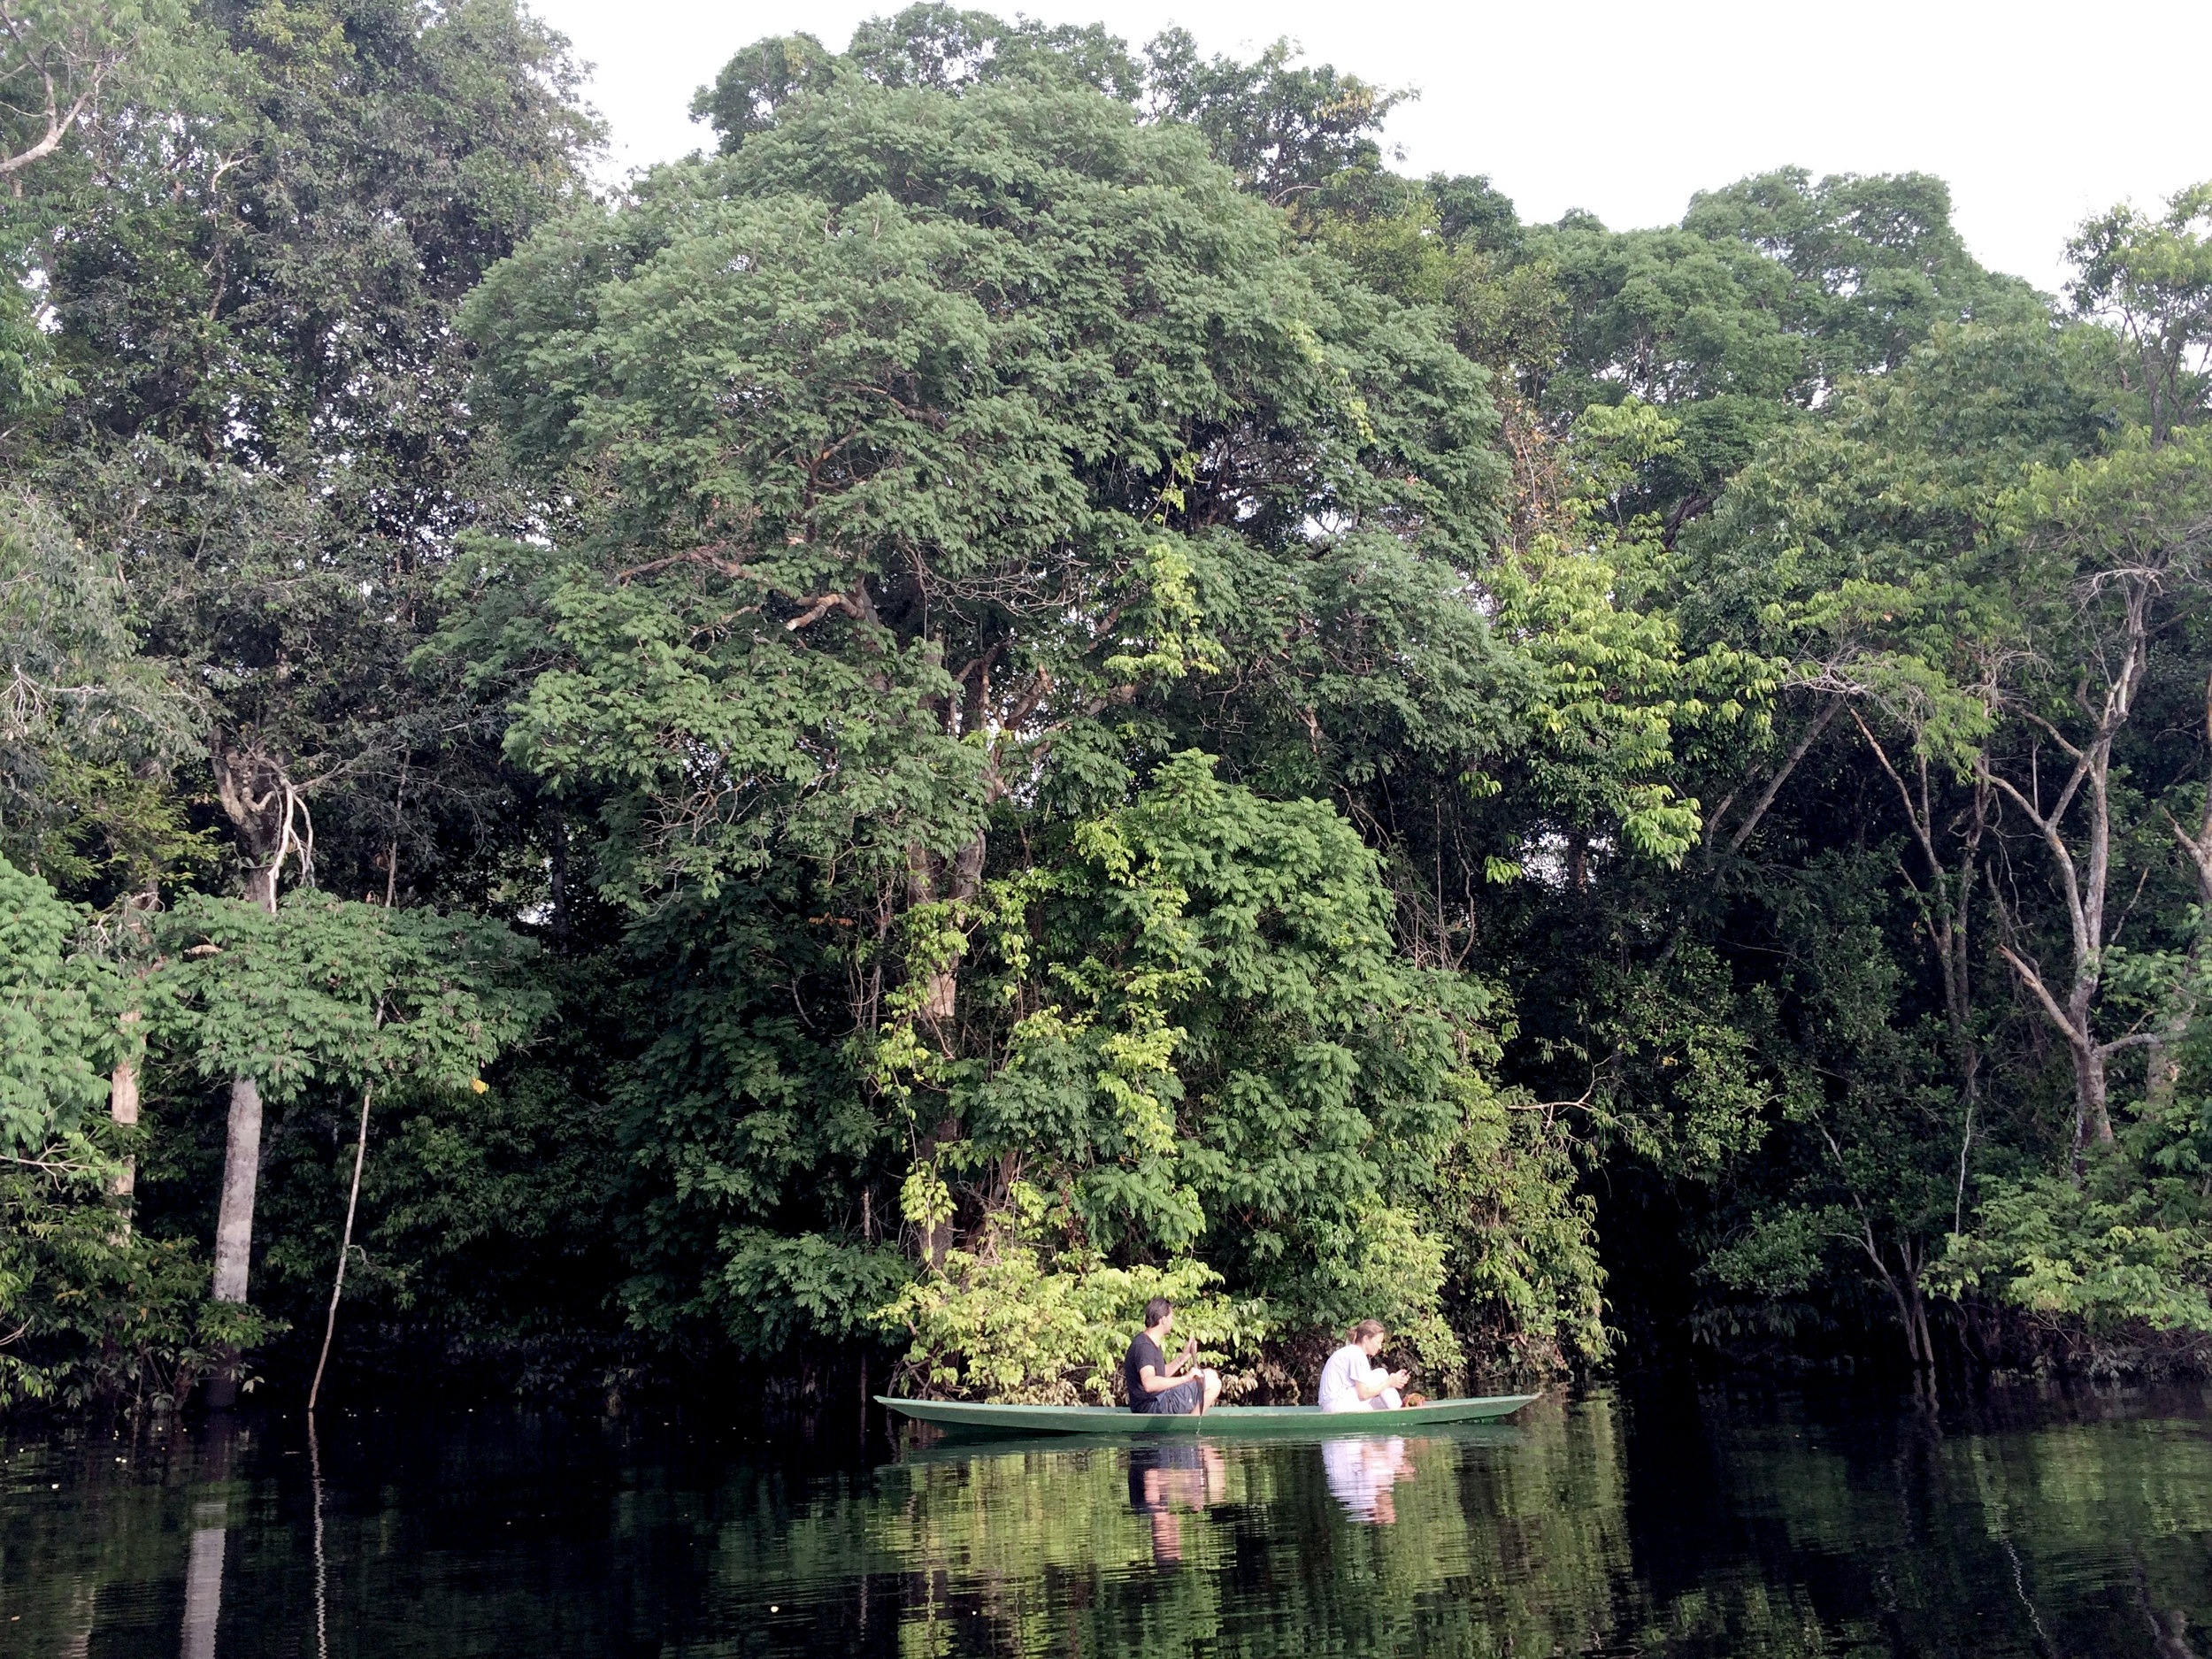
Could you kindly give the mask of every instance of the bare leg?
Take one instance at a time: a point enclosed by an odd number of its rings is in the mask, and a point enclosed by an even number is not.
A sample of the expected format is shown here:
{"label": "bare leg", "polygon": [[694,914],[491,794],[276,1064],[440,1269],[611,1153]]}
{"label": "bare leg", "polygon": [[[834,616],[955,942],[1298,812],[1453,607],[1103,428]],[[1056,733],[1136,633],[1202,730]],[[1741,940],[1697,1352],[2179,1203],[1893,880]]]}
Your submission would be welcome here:
{"label": "bare leg", "polygon": [[1217,1371],[1206,1368],[1198,1373],[1203,1383],[1202,1400],[1193,1414],[1202,1414],[1213,1407],[1218,1399],[1222,1389],[1222,1381]]}

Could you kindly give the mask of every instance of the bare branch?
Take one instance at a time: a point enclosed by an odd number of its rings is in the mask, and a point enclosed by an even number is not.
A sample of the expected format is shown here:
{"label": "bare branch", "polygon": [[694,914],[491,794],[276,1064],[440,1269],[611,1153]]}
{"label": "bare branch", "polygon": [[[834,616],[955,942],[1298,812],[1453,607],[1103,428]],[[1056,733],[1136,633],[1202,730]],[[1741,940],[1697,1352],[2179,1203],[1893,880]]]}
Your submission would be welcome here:
{"label": "bare branch", "polygon": [[1728,845],[1730,853],[1740,851],[1798,764],[1838,712],[1846,705],[1841,696],[1830,699],[1812,718],[1778,770],[1758,797],[1730,838]]}
{"label": "bare branch", "polygon": [[717,543],[649,561],[615,572],[613,579],[618,585],[626,585],[635,578],[680,565],[692,565],[708,568],[733,580],[744,578],[751,572],[741,559],[734,562],[718,557],[729,544]]}
{"label": "bare branch", "polygon": [[1854,708],[1850,712],[1854,722],[1882,769],[1893,783],[1905,809],[1906,815],[1938,881],[1943,879],[1944,871],[1934,848],[1930,827],[1924,823],[1922,812],[1917,810],[1906,783],[1891,762],[1885,749]]}
{"label": "bare branch", "polygon": [[803,602],[810,607],[801,614],[786,622],[784,626],[787,632],[795,632],[811,625],[833,610],[841,609],[856,619],[860,619],[862,612],[853,601],[842,594],[832,593]]}
{"label": "bare branch", "polygon": [[2038,1001],[2054,1024],[2057,1025],[2071,1047],[2085,1052],[2091,1051],[2091,1046],[2053,996],[2038,972],[2006,945],[2001,943],[1997,946],[1999,953],[2013,968],[2024,986]]}

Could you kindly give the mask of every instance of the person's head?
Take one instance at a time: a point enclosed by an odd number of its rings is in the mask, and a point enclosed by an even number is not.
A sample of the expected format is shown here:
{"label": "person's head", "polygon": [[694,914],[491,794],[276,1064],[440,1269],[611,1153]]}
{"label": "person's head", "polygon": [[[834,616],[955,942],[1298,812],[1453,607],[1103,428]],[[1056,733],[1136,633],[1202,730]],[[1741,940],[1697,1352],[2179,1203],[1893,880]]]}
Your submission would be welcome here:
{"label": "person's head", "polygon": [[1172,1324],[1172,1307],[1169,1300],[1162,1297],[1155,1297],[1148,1301],[1145,1308],[1144,1317],[1146,1329],[1159,1335],[1164,1335]]}
{"label": "person's head", "polygon": [[1386,1331],[1382,1323],[1372,1318],[1365,1318],[1352,1326],[1348,1335],[1352,1343],[1360,1348],[1371,1359],[1379,1354],[1386,1337]]}

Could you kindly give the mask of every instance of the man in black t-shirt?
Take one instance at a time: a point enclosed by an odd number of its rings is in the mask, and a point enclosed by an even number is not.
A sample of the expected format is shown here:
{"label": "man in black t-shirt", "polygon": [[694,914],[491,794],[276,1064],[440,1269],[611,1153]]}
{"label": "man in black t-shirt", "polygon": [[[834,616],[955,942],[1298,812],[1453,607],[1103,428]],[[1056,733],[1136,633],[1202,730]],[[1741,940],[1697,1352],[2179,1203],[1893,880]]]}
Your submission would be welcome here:
{"label": "man in black t-shirt", "polygon": [[1145,1328],[1133,1340],[1124,1362],[1125,1386],[1130,1409],[1140,1414],[1191,1415],[1210,1409],[1219,1397],[1222,1381],[1215,1371],[1204,1367],[1180,1377],[1196,1358],[1196,1339],[1187,1341],[1171,1365],[1166,1359],[1164,1345],[1172,1328],[1172,1306],[1166,1299],[1155,1297],[1146,1304]]}

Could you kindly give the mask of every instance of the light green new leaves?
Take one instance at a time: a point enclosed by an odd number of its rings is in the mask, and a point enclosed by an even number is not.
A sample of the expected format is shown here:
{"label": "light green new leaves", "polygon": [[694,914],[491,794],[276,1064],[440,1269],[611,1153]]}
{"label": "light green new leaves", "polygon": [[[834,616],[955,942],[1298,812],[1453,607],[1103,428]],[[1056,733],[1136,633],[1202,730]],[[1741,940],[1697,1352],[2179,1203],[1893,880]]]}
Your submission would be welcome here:
{"label": "light green new leaves", "polygon": [[117,1018],[122,1005],[122,985],[109,964],[74,949],[75,936],[86,919],[81,909],[60,901],[42,879],[19,871],[0,857],[0,1160],[76,1164],[86,1156],[81,1131],[85,1117],[104,1106],[108,1097],[107,1069],[119,1054]]}
{"label": "light green new leaves", "polygon": [[1668,560],[1654,518],[1642,515],[1619,524],[1612,510],[1649,460],[1678,446],[1679,424],[1649,405],[1632,400],[1586,410],[1569,454],[1571,473],[1557,526],[1534,534],[1525,552],[1506,555],[1485,575],[1501,637],[1514,641],[1537,672],[1526,713],[1534,740],[1520,756],[1547,810],[1578,827],[1617,825],[1624,843],[1647,856],[1673,862],[1694,842],[1701,823],[1697,801],[1682,799],[1665,779],[1709,734],[1736,733],[1761,724],[1781,665],[1717,643],[1694,655],[1686,650],[1676,615],[1641,602],[1664,575]]}
{"label": "light green new leaves", "polygon": [[1190,897],[1124,814],[1075,825],[1060,856],[988,883],[973,906],[917,906],[905,923],[924,960],[969,937],[968,995],[996,1027],[988,1060],[955,1059],[938,1051],[919,1019],[921,982],[911,983],[891,999],[892,1018],[867,1049],[878,1087],[918,1118],[923,1098],[941,1099],[965,1132],[959,1141],[931,1147],[905,1179],[901,1202],[910,1221],[932,1225],[953,1216],[956,1198],[948,1180],[993,1170],[1011,1156],[1065,1198],[1059,1219],[1085,1237],[1173,1251],[1187,1250],[1204,1229],[1205,1215],[1179,1164],[1177,1010],[1198,987],[1197,927],[1186,914]]}
{"label": "light green new leaves", "polygon": [[1948,1252],[1930,1271],[1932,1287],[1953,1298],[1976,1293],[2037,1314],[2078,1321],[2101,1333],[2134,1320],[2161,1331],[2212,1332],[2212,1228],[2201,1201],[2177,1207],[2155,1182],[2138,1186],[2094,1178],[2085,1187],[2061,1176],[2044,1176],[1991,1184],[1969,1234],[1953,1237]]}
{"label": "light green new leaves", "polygon": [[1255,1358],[1269,1327],[1265,1304],[1221,1294],[1221,1277],[1199,1261],[1183,1257],[1162,1265],[1114,1266],[1090,1250],[1055,1250],[1045,1236],[1046,1200],[1035,1188],[1018,1187],[1014,1195],[1019,1217],[986,1251],[951,1251],[941,1269],[916,1279],[880,1310],[887,1325],[909,1334],[906,1371],[924,1390],[1018,1403],[1116,1403],[1118,1366],[1148,1298],[1164,1295],[1176,1305],[1179,1332],[1199,1340],[1202,1363],[1220,1366]]}
{"label": "light green new leaves", "polygon": [[[1570,1196],[1573,1172],[1548,1117],[1510,1110],[1480,1073],[1496,1056],[1489,993],[1467,976],[1415,969],[1399,952],[1376,856],[1326,802],[1273,802],[1217,778],[1207,756],[1173,756],[1131,805],[1061,831],[1033,830],[1029,863],[992,884],[962,918],[939,905],[914,923],[964,931],[970,1059],[941,1053],[914,998],[871,1046],[880,1085],[908,1105],[919,1154],[904,1189],[909,1220],[1004,1228],[1018,1221],[1016,1187],[1042,1196],[1029,1227],[1036,1249],[1168,1264],[1195,1257],[1268,1305],[1286,1330],[1325,1329],[1373,1313],[1409,1334],[1438,1377],[1459,1372],[1467,1355],[1444,1318],[1453,1302],[1495,1344],[1540,1367],[1601,1345],[1587,1212]],[[941,1304],[979,1317],[992,1285],[986,1247],[963,1245],[976,1260],[927,1272],[909,1293],[910,1318]],[[964,1365],[949,1334],[929,1339],[933,1366]],[[1090,1271],[1033,1263],[1018,1271],[1072,1294],[1053,1274]]]}
{"label": "light green new leaves", "polygon": [[192,894],[157,923],[167,961],[154,977],[157,1032],[204,1079],[251,1076],[272,1101],[288,1101],[314,1084],[467,1083],[503,1047],[526,1034],[545,1007],[543,989],[520,972],[535,946],[495,922],[417,910],[392,910],[302,891],[274,915],[244,902]]}

